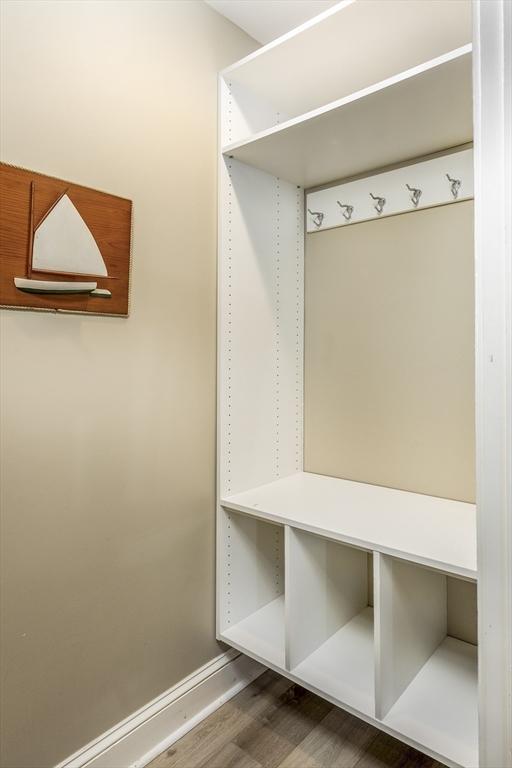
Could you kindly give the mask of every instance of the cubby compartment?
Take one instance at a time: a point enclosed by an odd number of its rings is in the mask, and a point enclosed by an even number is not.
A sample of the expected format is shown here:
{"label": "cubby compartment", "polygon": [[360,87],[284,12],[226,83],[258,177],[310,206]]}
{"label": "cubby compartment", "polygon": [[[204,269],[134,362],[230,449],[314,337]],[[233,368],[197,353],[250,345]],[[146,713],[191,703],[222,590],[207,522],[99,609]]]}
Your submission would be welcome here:
{"label": "cubby compartment", "polygon": [[419,746],[462,766],[473,767],[478,766],[477,646],[473,644],[476,634],[476,584],[449,577],[445,574],[377,553],[375,559],[376,701],[376,713],[386,726],[410,739]]}
{"label": "cubby compartment", "polygon": [[218,620],[221,639],[263,661],[284,668],[285,647],[284,632],[284,535],[283,526],[275,525],[246,515],[224,510],[221,521],[219,556],[222,566],[220,577],[222,581]]}
{"label": "cubby compartment", "polygon": [[357,711],[374,716],[374,650],[373,609],[371,604],[369,555],[366,551],[288,527],[286,548],[287,610],[287,667],[294,675],[308,686]]}

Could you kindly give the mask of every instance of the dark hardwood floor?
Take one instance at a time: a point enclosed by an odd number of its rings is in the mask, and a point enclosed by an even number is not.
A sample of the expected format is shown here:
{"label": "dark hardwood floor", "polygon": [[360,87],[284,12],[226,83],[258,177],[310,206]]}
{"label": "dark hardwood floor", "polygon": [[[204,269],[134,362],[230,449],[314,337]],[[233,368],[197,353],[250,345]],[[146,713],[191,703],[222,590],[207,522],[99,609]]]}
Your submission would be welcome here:
{"label": "dark hardwood floor", "polygon": [[267,671],[244,690],[201,723],[164,753],[150,763],[148,768],[414,768],[444,768],[441,764],[394,739],[271,671]]}

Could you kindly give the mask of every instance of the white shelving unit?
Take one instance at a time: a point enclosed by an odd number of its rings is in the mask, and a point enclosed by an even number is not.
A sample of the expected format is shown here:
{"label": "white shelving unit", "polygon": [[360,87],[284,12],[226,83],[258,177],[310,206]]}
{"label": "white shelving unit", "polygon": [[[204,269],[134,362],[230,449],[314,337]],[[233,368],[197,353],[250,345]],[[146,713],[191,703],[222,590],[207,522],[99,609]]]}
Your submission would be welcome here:
{"label": "white shelving unit", "polygon": [[451,766],[491,768],[479,761],[477,647],[448,635],[447,579],[477,580],[476,511],[470,504],[303,472],[304,189],[407,162],[430,153],[443,152],[472,141],[471,6],[469,0],[347,0],[220,73],[219,219],[219,326],[217,585],[217,637],[369,722]]}
{"label": "white shelving unit", "polygon": [[229,119],[231,119],[232,141],[242,141],[254,134],[358,92],[470,43],[472,36],[471,4],[467,2],[450,3],[443,0],[409,0],[406,4],[400,0],[364,0],[345,0],[221,72],[223,85],[236,91],[231,115],[225,114],[222,144],[228,143]]}
{"label": "white shelving unit", "polygon": [[[284,493],[274,493],[280,482],[223,500],[218,523],[224,560],[219,562],[219,638],[349,711],[452,766],[476,766],[478,762],[477,647],[447,635],[447,575],[475,579],[473,547],[461,548],[452,562],[429,557],[430,567],[418,552],[392,556],[368,547],[359,536],[347,536],[344,522],[335,530],[328,528],[320,515],[314,529],[305,523],[304,504],[293,521],[289,513],[301,494],[289,495],[282,515],[273,513],[267,497],[277,508]],[[459,513],[474,519],[474,506],[390,489],[374,488],[390,495],[382,506],[381,530],[394,526],[407,507],[413,515],[411,531],[422,503],[449,517],[450,505],[460,505]],[[331,481],[352,487],[355,495],[343,494],[352,518],[363,517],[363,527],[370,524],[357,497],[359,490],[369,491],[368,500],[379,499],[370,486],[311,475],[296,475],[295,480]],[[317,495],[317,510],[327,509],[327,518],[335,508]],[[392,509],[396,500],[397,517],[388,516],[385,508]],[[457,530],[456,520],[451,520],[451,533]],[[417,532],[415,550],[423,537]],[[414,498],[421,503],[414,509]],[[277,518],[287,522],[275,524]]]}
{"label": "white shelving unit", "polygon": [[[469,44],[323,106],[223,147],[224,154],[306,188],[368,171],[373,169],[467,143],[472,140],[471,46]],[[443,119],[435,119],[441,109]]]}

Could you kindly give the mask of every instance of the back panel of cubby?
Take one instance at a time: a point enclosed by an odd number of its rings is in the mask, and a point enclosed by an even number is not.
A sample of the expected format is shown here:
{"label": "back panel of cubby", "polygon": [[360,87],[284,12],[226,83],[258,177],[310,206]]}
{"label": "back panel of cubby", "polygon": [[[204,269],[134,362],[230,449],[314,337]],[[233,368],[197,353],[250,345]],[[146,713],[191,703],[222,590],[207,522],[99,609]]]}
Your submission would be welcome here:
{"label": "back panel of cubby", "polygon": [[220,137],[222,146],[226,146],[289,119],[287,115],[268,99],[262,97],[260,93],[256,94],[248,88],[229,77],[219,76],[219,92],[221,107],[221,114]]}
{"label": "back panel of cubby", "polygon": [[220,510],[223,538],[222,555],[219,555],[218,566],[219,600],[219,631],[226,630],[284,593],[284,527],[262,521],[255,518],[227,510]]}
{"label": "back panel of cubby", "polygon": [[369,577],[371,553],[308,533],[290,528],[287,532],[287,559],[286,563],[287,609],[289,632],[287,647],[288,662],[291,668],[295,667],[370,603]]}
{"label": "back panel of cubby", "polygon": [[474,369],[474,285],[473,202],[469,200],[309,234],[306,243],[305,404],[305,466],[307,471],[432,495],[473,502],[475,490]]}
{"label": "back panel of cubby", "polygon": [[220,159],[219,296],[219,492],[221,497],[264,484],[302,469],[303,367],[303,193],[300,188],[228,157]]}
{"label": "back panel of cubby", "polygon": [[447,635],[474,645],[477,645],[477,586],[476,582],[462,580],[457,578],[447,577],[446,581],[447,593]]}
{"label": "back panel of cubby", "polygon": [[428,659],[447,635],[471,644],[476,644],[476,583],[447,576],[440,572],[375,552],[376,650],[377,654],[376,695],[378,717],[384,717]]}

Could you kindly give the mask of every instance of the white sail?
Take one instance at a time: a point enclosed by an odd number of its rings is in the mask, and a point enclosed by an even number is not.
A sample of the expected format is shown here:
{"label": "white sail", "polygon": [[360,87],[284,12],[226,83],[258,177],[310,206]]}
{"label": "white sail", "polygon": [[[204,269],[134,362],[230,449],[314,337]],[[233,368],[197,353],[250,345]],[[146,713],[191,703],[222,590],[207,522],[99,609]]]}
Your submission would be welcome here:
{"label": "white sail", "polygon": [[107,276],[107,270],[101,254],[91,232],[68,196],[63,196],[38,227],[34,234],[32,266],[33,270],[45,270],[55,272],[64,272],[76,274]]}

